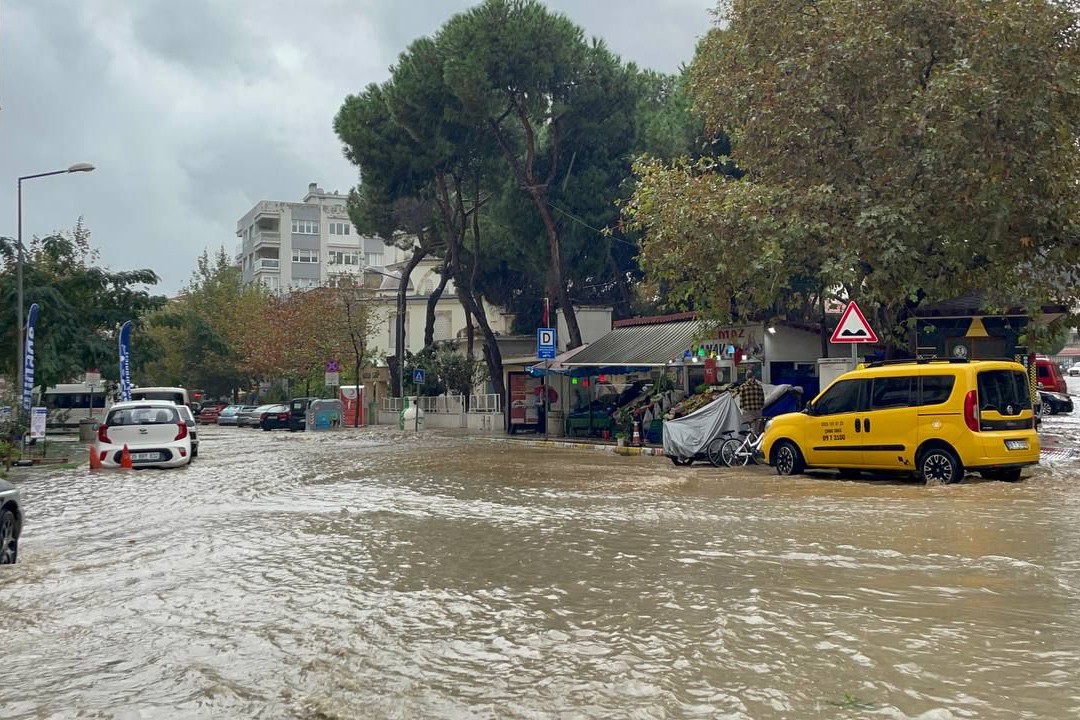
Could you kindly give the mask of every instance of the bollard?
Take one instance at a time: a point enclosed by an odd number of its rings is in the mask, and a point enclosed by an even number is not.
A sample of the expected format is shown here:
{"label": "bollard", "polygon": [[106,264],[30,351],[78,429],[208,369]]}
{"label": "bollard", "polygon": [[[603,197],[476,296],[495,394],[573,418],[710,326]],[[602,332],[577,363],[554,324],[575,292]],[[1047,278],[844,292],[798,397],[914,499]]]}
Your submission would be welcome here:
{"label": "bollard", "polygon": [[127,445],[125,444],[121,452],[120,463],[121,468],[126,469],[133,469],[133,464],[131,454]]}
{"label": "bollard", "polygon": [[641,424],[640,420],[633,420],[633,426],[632,445],[639,447],[643,445],[641,433]]}

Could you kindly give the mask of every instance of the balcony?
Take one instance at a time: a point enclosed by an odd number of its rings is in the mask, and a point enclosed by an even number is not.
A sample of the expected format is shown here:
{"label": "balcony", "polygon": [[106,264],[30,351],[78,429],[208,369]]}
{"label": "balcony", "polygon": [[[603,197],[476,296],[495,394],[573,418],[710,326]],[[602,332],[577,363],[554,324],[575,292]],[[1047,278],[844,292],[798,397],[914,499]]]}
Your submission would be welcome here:
{"label": "balcony", "polygon": [[280,268],[280,262],[278,258],[256,258],[254,265],[254,272],[278,272]]}
{"label": "balcony", "polygon": [[258,231],[253,234],[253,250],[258,250],[262,248],[276,248],[280,247],[280,232],[276,231]]}

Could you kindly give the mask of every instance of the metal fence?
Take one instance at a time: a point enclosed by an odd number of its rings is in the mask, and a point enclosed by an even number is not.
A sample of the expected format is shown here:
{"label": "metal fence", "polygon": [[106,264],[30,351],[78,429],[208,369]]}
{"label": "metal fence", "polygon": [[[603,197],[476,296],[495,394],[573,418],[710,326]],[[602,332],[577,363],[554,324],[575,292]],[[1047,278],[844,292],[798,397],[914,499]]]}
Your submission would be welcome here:
{"label": "metal fence", "polygon": [[501,413],[501,396],[498,394],[475,394],[469,396],[469,412],[476,413]]}
{"label": "metal fence", "polygon": [[[439,414],[462,414],[466,412],[465,397],[461,395],[445,395],[441,396],[428,396],[416,398],[416,403],[424,413]],[[496,414],[501,413],[501,396],[497,394],[475,394],[468,397],[468,411],[472,413],[487,413]],[[381,411],[386,412],[400,412],[403,408],[402,398],[384,397],[381,401]]]}

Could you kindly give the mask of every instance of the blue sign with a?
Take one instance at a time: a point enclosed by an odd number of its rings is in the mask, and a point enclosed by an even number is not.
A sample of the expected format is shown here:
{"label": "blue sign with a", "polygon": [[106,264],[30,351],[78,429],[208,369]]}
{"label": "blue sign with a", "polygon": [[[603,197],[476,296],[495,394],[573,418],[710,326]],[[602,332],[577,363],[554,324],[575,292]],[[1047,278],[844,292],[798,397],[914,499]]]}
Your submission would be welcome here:
{"label": "blue sign with a", "polygon": [[537,333],[537,355],[538,359],[555,359],[557,352],[557,336],[555,328],[538,328]]}
{"label": "blue sign with a", "polygon": [[423,369],[418,368],[414,369],[413,378],[413,382],[416,384],[424,384],[425,380],[425,373]]}

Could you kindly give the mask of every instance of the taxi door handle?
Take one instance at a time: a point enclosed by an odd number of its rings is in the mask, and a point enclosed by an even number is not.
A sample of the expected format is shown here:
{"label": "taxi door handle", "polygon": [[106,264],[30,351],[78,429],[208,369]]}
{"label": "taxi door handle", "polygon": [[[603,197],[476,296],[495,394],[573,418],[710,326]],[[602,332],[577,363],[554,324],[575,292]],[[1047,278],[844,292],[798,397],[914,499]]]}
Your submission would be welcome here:
{"label": "taxi door handle", "polygon": [[864,421],[864,428],[865,432],[870,432],[871,427],[870,424],[870,418],[866,418]]}
{"label": "taxi door handle", "polygon": [[856,418],[854,423],[856,432],[861,432],[862,425],[861,420],[861,419]]}

